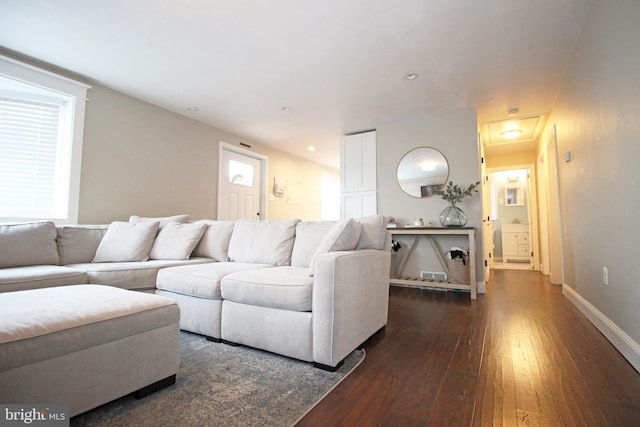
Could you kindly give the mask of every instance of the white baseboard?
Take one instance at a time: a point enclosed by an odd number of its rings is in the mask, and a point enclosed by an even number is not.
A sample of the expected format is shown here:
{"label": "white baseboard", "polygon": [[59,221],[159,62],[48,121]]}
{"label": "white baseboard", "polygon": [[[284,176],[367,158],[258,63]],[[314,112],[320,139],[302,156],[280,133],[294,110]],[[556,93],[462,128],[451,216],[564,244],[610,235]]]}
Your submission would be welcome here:
{"label": "white baseboard", "polygon": [[616,348],[629,362],[639,373],[640,371],[640,345],[636,342],[618,326],[595,307],[570,287],[565,284],[563,287],[563,293],[597,328]]}

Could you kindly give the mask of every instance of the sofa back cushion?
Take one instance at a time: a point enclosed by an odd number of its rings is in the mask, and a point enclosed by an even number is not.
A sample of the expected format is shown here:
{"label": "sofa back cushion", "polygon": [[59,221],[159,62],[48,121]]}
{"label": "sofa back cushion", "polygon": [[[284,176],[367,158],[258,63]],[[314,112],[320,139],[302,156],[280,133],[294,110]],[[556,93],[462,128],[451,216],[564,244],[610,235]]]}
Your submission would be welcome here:
{"label": "sofa back cushion", "polygon": [[62,225],[57,227],[57,238],[56,238],[61,265],[85,263],[90,263],[93,259],[100,243],[108,228],[108,225]]}
{"label": "sofa back cushion", "polygon": [[58,265],[60,263],[56,241],[57,234],[55,224],[49,221],[28,223],[0,225],[0,268],[36,265]]}
{"label": "sofa back cushion", "polygon": [[208,225],[203,236],[193,253],[193,256],[211,258],[221,262],[225,262],[229,261],[229,257],[228,253],[231,236],[235,225],[235,221],[224,221],[203,220],[197,221]]}
{"label": "sofa back cushion", "polygon": [[159,221],[149,222],[131,223],[116,221],[109,225],[107,232],[101,241],[96,251],[93,262],[124,262],[147,261],[159,227]]}
{"label": "sofa back cushion", "polygon": [[309,267],[317,250],[320,243],[338,221],[301,221],[296,226],[296,235],[291,258],[291,266],[300,267]]}
{"label": "sofa back cushion", "polygon": [[268,221],[246,220],[241,219],[236,222],[231,237],[228,254],[231,261],[281,265],[290,265],[292,251],[295,235],[296,225],[300,220],[276,220]]}

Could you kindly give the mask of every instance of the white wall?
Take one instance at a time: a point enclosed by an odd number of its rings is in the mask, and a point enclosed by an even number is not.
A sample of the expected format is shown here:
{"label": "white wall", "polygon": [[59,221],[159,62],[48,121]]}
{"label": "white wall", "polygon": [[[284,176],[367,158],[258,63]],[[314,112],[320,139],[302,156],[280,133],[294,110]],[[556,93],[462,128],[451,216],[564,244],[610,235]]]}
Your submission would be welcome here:
{"label": "white wall", "polygon": [[126,220],[130,215],[159,216],[188,213],[192,219],[207,218],[215,219],[217,212],[217,169],[219,140],[236,145],[241,141],[251,144],[252,150],[269,156],[269,192],[275,175],[300,181],[303,195],[297,204],[285,203],[278,199],[268,202],[267,219],[295,218],[320,219],[319,191],[322,166],[261,145],[115,91],[94,84],[89,93],[90,101],[87,105],[81,183],[79,223],[106,223],[116,220]]}
{"label": "white wall", "polygon": [[[438,215],[449,203],[437,196],[426,198],[415,198],[404,193],[397,183],[396,175],[398,163],[406,153],[416,147],[427,146],[436,148],[442,152],[449,162],[449,180],[464,187],[480,180],[479,155],[477,140],[477,117],[474,108],[443,113],[418,115],[402,120],[377,126],[377,168],[378,190],[378,213],[394,216],[399,223],[412,222],[414,218],[419,217],[439,227]],[[459,206],[468,216],[469,220],[467,226],[476,226],[477,274],[477,281],[483,280],[482,257],[482,213],[481,194],[479,193],[470,198],[466,198]],[[416,278],[420,269],[442,271],[437,259],[432,254],[430,245],[425,242],[410,259],[405,271]],[[459,240],[444,239],[442,245],[445,250],[454,245],[463,243],[465,239]]]}
{"label": "white wall", "polygon": [[[279,151],[263,146],[257,146],[256,151],[269,156],[268,219],[279,219],[298,218],[302,220],[321,220],[321,178],[323,170],[338,176],[340,172],[300,158],[286,155]],[[273,187],[274,177],[281,179],[287,185],[283,197],[273,197]],[[339,147],[339,140],[336,140],[336,147]]]}
{"label": "white wall", "polygon": [[[619,0],[614,2],[594,2],[567,71],[548,126],[557,125],[560,159],[568,151],[572,154],[570,163],[560,162],[559,172],[562,206],[565,265],[565,294],[578,304],[639,370],[640,366],[640,265],[638,259],[638,221],[640,210],[640,167],[640,24],[640,3],[636,0]],[[608,267],[610,285],[604,286],[602,267]]]}

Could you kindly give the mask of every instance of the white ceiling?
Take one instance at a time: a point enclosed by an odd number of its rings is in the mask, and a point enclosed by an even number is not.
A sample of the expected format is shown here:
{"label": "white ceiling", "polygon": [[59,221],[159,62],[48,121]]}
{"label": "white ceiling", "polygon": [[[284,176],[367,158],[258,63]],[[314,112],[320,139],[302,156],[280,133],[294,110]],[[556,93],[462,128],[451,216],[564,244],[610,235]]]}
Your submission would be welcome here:
{"label": "white ceiling", "polygon": [[[273,0],[269,1],[247,0],[0,0],[0,46],[82,75],[95,82],[279,150],[337,168],[339,164],[339,138],[344,134],[373,129],[385,123],[423,112],[476,108],[481,129],[485,123],[507,119],[507,109],[518,107],[520,116],[548,115],[591,0]],[[418,73],[416,80],[404,80],[405,73]],[[314,153],[306,149],[311,145],[318,147]],[[280,109],[286,106],[293,108],[287,113]],[[197,113],[186,110],[195,105]]]}

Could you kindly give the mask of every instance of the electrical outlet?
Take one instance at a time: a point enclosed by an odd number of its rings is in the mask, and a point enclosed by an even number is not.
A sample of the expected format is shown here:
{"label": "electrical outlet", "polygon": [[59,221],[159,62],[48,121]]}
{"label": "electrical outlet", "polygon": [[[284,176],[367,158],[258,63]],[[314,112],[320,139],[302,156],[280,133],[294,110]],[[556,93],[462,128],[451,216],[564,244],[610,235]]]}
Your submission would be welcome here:
{"label": "electrical outlet", "polygon": [[608,271],[607,267],[603,267],[602,269],[603,277],[603,283],[604,285],[608,285]]}

